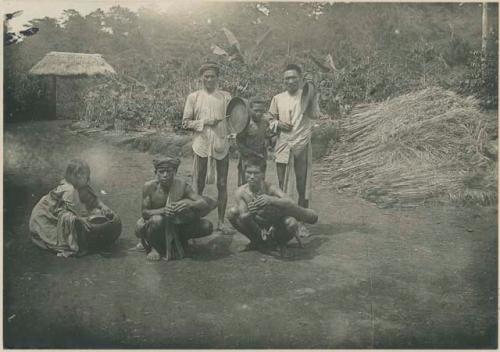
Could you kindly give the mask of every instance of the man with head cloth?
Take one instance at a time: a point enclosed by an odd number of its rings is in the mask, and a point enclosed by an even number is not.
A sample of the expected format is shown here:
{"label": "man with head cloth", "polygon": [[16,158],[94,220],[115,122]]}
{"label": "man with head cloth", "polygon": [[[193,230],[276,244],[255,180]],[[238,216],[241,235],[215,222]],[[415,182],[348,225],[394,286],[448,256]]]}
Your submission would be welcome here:
{"label": "man with head cloth", "polygon": [[218,209],[218,230],[224,230],[223,226],[227,201],[227,179],[229,163],[228,153],[230,145],[228,139],[229,132],[225,117],[227,105],[230,99],[230,93],[218,89],[217,82],[220,71],[218,65],[214,62],[206,62],[200,68],[199,72],[203,86],[203,88],[188,95],[185,105],[183,116],[183,127],[193,131],[194,136],[192,146],[194,152],[193,175],[193,187],[196,192],[201,195],[207,183],[213,183],[215,168],[217,173]]}
{"label": "man with head cloth", "polygon": [[145,183],[143,189],[142,216],[138,221],[136,227],[136,236],[140,238],[143,246],[146,250],[148,260],[159,260],[163,254],[168,261],[174,257],[182,258],[187,247],[187,239],[207,236],[212,233],[212,225],[210,221],[201,218],[210,212],[216,205],[215,201],[207,197],[200,197],[185,181],[175,176],[180,163],[180,159],[168,157],[161,157],[153,160],[156,178]]}

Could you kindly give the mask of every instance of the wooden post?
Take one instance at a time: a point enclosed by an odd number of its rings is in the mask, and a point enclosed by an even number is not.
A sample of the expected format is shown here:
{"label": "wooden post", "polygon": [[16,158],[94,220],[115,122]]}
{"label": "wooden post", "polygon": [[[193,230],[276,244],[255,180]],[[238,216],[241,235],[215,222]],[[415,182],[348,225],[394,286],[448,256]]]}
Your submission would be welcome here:
{"label": "wooden post", "polygon": [[50,114],[49,119],[57,119],[57,84],[56,77],[55,75],[51,75],[50,77],[49,75],[49,103],[51,107],[49,112]]}
{"label": "wooden post", "polygon": [[482,7],[482,50],[483,56],[486,56],[488,36],[488,4],[487,2],[483,2]]}

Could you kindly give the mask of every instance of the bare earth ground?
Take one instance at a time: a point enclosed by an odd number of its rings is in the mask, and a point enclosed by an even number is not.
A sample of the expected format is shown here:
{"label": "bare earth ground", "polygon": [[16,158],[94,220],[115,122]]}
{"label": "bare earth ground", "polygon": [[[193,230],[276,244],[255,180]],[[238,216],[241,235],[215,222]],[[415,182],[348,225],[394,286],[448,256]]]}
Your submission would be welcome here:
{"label": "bare earth ground", "polygon": [[[84,136],[70,134],[61,128],[61,122],[9,124],[5,127],[4,240],[4,347],[177,348],[446,348],[495,348],[497,343],[497,210],[493,208],[470,208],[426,206],[415,209],[380,209],[358,198],[316,189],[311,206],[319,211],[320,223],[310,227],[312,234],[301,250],[294,241],[290,245],[294,258],[285,261],[257,252],[238,253],[236,249],[247,242],[242,235],[215,235],[195,241],[193,257],[181,261],[148,263],[143,254],[127,252],[136,242],[132,229],[140,213],[141,184],[153,176],[150,155],[127,149],[114,147]],[[68,158],[82,156],[91,163],[94,188],[107,192],[102,199],[121,215],[125,229],[112,252],[93,255],[78,259],[63,259],[35,248],[29,241],[27,224],[32,205],[58,182]],[[232,160],[229,183],[230,195],[236,186],[236,163]],[[189,175],[192,160],[184,159],[179,173],[183,176]],[[272,166],[268,178],[275,180],[275,171]],[[207,193],[215,196],[215,187],[210,186]]]}

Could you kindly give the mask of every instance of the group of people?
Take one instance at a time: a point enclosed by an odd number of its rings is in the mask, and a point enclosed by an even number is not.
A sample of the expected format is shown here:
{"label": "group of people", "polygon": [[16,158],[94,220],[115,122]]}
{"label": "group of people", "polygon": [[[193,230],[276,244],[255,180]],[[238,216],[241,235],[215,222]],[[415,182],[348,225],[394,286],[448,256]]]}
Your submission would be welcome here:
{"label": "group of people", "polygon": [[[318,218],[316,212],[308,208],[311,189],[311,171],[312,162],[311,139],[312,118],[318,117],[319,111],[316,101],[305,104],[302,98],[302,71],[298,65],[288,64],[283,72],[286,91],[273,97],[268,110],[264,98],[257,95],[249,100],[249,121],[245,130],[235,136],[240,156],[238,167],[238,188],[235,193],[236,205],[227,210],[227,218],[233,227],[250,240],[244,250],[269,248],[278,250],[284,256],[286,245],[293,237],[308,236],[304,223],[314,224]],[[215,62],[206,62],[200,68],[199,72],[203,88],[190,94],[186,100],[183,117],[183,128],[193,131],[193,160],[192,185],[176,176],[180,161],[177,157],[162,156],[153,160],[155,178],[144,183],[142,195],[142,214],[137,223],[135,233],[140,240],[134,250],[145,250],[148,260],[183,258],[188,247],[188,239],[211,235],[214,225],[204,217],[217,207],[218,219],[216,230],[226,233],[230,231],[225,224],[227,200],[227,181],[229,165],[230,133],[225,111],[231,98],[229,93],[218,89],[219,67]],[[90,249],[110,245],[121,233],[121,223],[118,216],[101,202],[89,184],[90,169],[86,161],[75,159],[68,165],[64,179],[58,187],[42,198],[33,210],[30,220],[30,230],[33,242],[43,248],[54,250],[64,256],[86,254]],[[265,181],[269,145],[273,145],[279,185],[272,185]],[[217,200],[203,195],[204,186],[217,182]],[[297,203],[292,200],[296,195]]]}

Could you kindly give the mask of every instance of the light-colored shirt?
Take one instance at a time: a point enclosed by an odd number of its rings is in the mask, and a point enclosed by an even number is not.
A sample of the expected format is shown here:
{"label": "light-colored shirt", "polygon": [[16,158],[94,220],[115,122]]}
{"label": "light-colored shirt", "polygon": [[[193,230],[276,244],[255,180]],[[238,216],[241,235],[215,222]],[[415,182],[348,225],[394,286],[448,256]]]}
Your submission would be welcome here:
{"label": "light-colored shirt", "polygon": [[[194,153],[201,157],[211,157],[220,160],[226,157],[228,153],[230,145],[228,138],[229,133],[227,123],[225,118],[227,106],[231,97],[229,93],[218,89],[210,93],[203,89],[192,93],[187,98],[183,115],[183,123],[185,127],[193,129],[193,133],[194,137],[192,146]],[[210,126],[204,124],[205,121],[214,119],[219,120],[217,124]]]}
{"label": "light-colored shirt", "polygon": [[310,143],[312,131],[312,123],[310,118],[319,116],[319,107],[315,98],[310,106],[304,113],[301,104],[302,89],[299,89],[293,96],[287,91],[274,96],[271,102],[269,112],[275,119],[292,125],[292,131],[285,131],[281,130],[275,148],[276,163],[288,163],[290,151],[298,151],[303,150]]}

